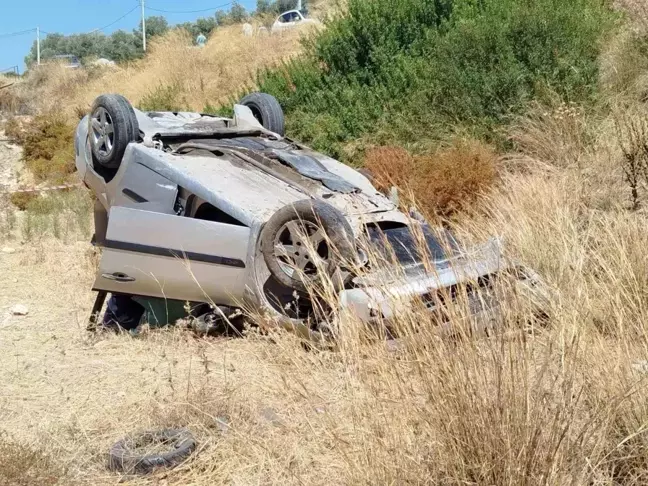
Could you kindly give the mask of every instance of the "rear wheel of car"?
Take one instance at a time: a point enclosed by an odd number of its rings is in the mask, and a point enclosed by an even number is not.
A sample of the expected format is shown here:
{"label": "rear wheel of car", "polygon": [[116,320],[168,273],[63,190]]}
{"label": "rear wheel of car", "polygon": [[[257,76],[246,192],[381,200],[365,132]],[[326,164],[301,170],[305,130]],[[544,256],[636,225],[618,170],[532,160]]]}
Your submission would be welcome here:
{"label": "rear wheel of car", "polygon": [[119,167],[127,145],[139,139],[139,126],[132,104],[122,96],[115,94],[100,95],[94,102],[89,116],[89,139],[94,161],[104,168],[115,169]]}
{"label": "rear wheel of car", "polygon": [[278,101],[274,96],[264,93],[256,92],[245,96],[240,102],[240,104],[249,107],[255,117],[264,128],[280,135],[284,137],[285,131],[285,120],[283,111]]}
{"label": "rear wheel of car", "polygon": [[268,269],[274,278],[281,284],[301,292],[307,293],[315,287],[330,283],[337,291],[345,285],[345,268],[354,263],[357,257],[353,239],[353,232],[344,215],[332,206],[323,202],[310,200],[301,200],[283,208],[273,215],[263,228],[260,237],[261,252]]}

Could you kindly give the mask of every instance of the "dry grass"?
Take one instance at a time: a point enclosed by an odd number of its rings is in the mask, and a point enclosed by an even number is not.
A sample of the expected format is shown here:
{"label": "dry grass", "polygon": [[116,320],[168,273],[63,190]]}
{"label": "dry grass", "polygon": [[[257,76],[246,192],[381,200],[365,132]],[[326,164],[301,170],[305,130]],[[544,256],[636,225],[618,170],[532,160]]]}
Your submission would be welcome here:
{"label": "dry grass", "polygon": [[364,165],[372,175],[377,186],[383,189],[396,186],[403,190],[407,204],[414,206],[414,202],[426,212],[442,216],[448,216],[462,209],[466,209],[494,185],[496,178],[496,155],[491,148],[475,141],[458,141],[455,145],[442,149],[429,156],[412,156],[406,150],[396,147],[380,147],[369,150],[366,156]]}
{"label": "dry grass", "polygon": [[537,104],[532,105],[524,116],[519,118],[509,129],[509,137],[516,147],[525,157],[534,159],[536,164],[549,161],[551,165],[564,168],[570,166],[580,166],[582,157],[587,154],[587,148],[591,141],[587,132],[588,124],[582,109],[573,104],[558,103],[553,106]]}
{"label": "dry grass", "polygon": [[123,94],[136,106],[159,90],[172,90],[174,101],[179,107],[194,111],[202,111],[207,107],[214,107],[249,85],[256,71],[260,68],[277,63],[299,53],[301,49],[299,38],[306,33],[303,29],[275,35],[244,36],[239,25],[216,30],[204,49],[192,46],[192,41],[184,31],[174,31],[163,37],[152,41],[149,54],[143,59],[125,66],[77,70],[67,69],[56,64],[44,65],[29,75],[21,87],[21,97],[32,100],[32,111],[39,113],[52,111],[65,114],[70,121],[76,119],[78,111],[85,112],[98,95],[113,92]]}
{"label": "dry grass", "polygon": [[[277,331],[268,336],[252,333],[239,340],[198,340],[183,331],[154,332],[135,339],[125,336],[86,337],[82,323],[90,307],[90,288],[95,259],[84,244],[68,245],[44,239],[0,260],[0,308],[22,301],[32,309],[28,319],[11,318],[0,323],[0,378],[6,384],[0,414],[4,428],[22,443],[38,443],[52,462],[62,484],[113,484],[118,478],[105,470],[105,452],[112,443],[128,432],[162,426],[188,426],[195,432],[201,447],[193,460],[173,471],[135,480],[131,484],[357,484],[645,484],[648,475],[646,429],[648,414],[645,380],[640,364],[645,358],[648,342],[644,326],[648,310],[648,269],[646,222],[642,214],[592,209],[589,200],[599,198],[591,173],[570,165],[558,171],[533,170],[505,175],[499,187],[480,202],[481,212],[456,223],[469,238],[479,240],[495,233],[505,237],[508,254],[539,270],[559,292],[550,326],[528,333],[510,333],[520,327],[507,306],[497,334],[487,339],[439,340],[426,314],[403,312],[398,323],[407,344],[399,353],[391,353],[346,318],[344,339],[336,352],[304,350],[295,336]],[[597,167],[600,163],[583,155],[582,165]]]}
{"label": "dry grass", "polygon": [[5,437],[0,437],[0,486],[31,486],[36,484],[44,486],[53,486],[59,484],[65,472],[60,469],[50,457],[41,451],[28,445],[13,442]]}
{"label": "dry grass", "polygon": [[640,33],[645,34],[648,32],[648,5],[642,0],[615,0],[615,4],[618,9],[626,13],[630,22],[634,29]]}
{"label": "dry grass", "polygon": [[[381,343],[348,329],[338,351],[305,351],[295,336],[279,332],[266,336],[253,333],[240,340],[197,340],[184,331],[154,332],[136,339],[125,336],[88,338],[81,329],[89,308],[92,259],[84,245],[64,246],[46,239],[0,261],[5,280],[0,285],[0,307],[22,301],[32,309],[28,320],[11,319],[2,326],[0,378],[7,384],[2,410],[3,427],[24,442],[38,441],[69,479],[86,484],[113,484],[117,477],[105,471],[104,453],[111,444],[127,432],[161,426],[190,426],[202,446],[194,460],[179,468],[132,484],[155,484],[163,479],[169,484],[592,484],[644,484],[647,476],[645,425],[647,417],[645,375],[632,366],[645,358],[648,342],[643,324],[648,310],[648,284],[645,221],[638,213],[617,215],[583,209],[581,174],[563,174],[547,179],[543,173],[506,177],[501,188],[483,202],[487,215],[463,220],[460,227],[478,240],[497,231],[508,241],[508,253],[540,270],[560,292],[549,327],[528,334],[502,332],[518,329],[518,322],[506,313],[495,337],[448,342],[437,339],[426,315],[415,312],[400,315],[400,331],[418,330],[399,353],[389,353]],[[74,301],[62,301],[61,295],[78,295]],[[350,317],[343,325],[353,327],[357,324]]]}

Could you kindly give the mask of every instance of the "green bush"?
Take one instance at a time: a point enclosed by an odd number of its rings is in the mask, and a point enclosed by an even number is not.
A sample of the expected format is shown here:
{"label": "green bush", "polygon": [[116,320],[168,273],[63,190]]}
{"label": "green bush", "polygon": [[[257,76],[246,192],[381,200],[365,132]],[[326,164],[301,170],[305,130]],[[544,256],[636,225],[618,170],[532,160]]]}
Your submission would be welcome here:
{"label": "green bush", "polygon": [[260,73],[257,83],[261,90],[275,95],[289,115],[289,129],[292,135],[312,143],[315,147],[341,156],[343,144],[360,137],[374,138],[382,143],[406,144],[448,137],[458,130],[496,141],[497,127],[510,115],[521,111],[529,100],[541,97],[546,91],[555,92],[567,100],[580,101],[594,99],[597,88],[599,51],[604,37],[614,24],[615,14],[604,0],[441,0],[349,0],[347,13],[329,21],[327,29],[306,43],[306,56]]}
{"label": "green bush", "polygon": [[148,94],[143,97],[138,107],[141,111],[163,111],[178,112],[187,110],[187,103],[185,99],[181,97],[183,89],[179,83],[168,85],[160,85]]}

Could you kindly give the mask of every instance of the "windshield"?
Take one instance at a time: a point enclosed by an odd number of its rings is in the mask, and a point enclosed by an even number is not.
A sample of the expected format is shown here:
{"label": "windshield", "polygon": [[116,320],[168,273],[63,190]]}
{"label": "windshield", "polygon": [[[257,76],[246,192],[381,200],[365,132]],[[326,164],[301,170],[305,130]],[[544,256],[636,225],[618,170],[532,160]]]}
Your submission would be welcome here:
{"label": "windshield", "polygon": [[[437,262],[447,260],[458,252],[456,241],[447,231],[440,229],[433,230],[430,226],[425,224],[420,226],[422,233],[414,232],[407,226],[401,226],[389,228],[380,228],[374,225],[367,227],[370,242],[373,248],[378,250],[386,259],[391,260],[393,255],[401,265],[405,266],[423,263],[426,247],[432,261]],[[425,246],[421,248],[419,240],[422,236],[425,241]]]}

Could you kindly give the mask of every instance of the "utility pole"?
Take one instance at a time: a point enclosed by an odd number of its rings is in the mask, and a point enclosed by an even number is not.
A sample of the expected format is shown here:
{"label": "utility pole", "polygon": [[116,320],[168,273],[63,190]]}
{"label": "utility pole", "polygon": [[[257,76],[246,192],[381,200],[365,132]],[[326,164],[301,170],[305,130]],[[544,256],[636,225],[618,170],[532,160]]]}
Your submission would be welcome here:
{"label": "utility pole", "polygon": [[37,44],[37,65],[40,65],[40,31],[39,27],[36,28]]}
{"label": "utility pole", "polygon": [[145,0],[140,0],[141,6],[141,15],[142,29],[142,33],[143,51],[146,52],[146,35],[145,14]]}
{"label": "utility pole", "polygon": [[302,8],[302,0],[298,0],[297,3],[297,10],[301,12]]}

